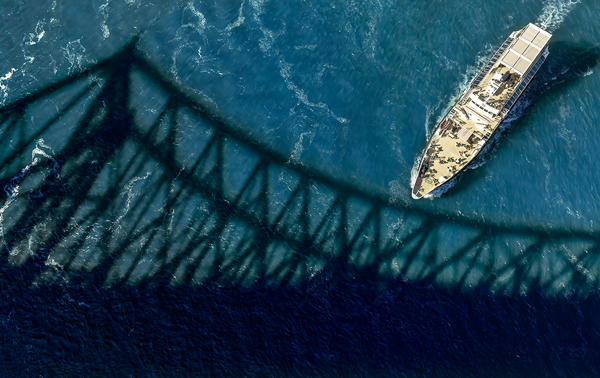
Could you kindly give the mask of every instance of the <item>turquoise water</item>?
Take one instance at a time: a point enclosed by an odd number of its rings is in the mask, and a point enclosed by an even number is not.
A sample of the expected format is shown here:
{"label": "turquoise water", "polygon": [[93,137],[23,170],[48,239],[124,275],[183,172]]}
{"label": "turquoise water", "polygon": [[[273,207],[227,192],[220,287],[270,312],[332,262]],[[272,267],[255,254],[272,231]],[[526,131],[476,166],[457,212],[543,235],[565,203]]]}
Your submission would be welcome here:
{"label": "turquoise water", "polygon": [[[599,81],[595,62],[567,59],[584,51],[597,53],[600,32],[596,21],[598,4],[594,2],[553,1],[492,3],[442,3],[374,2],[278,3],[262,1],[219,3],[185,3],[169,6],[131,1],[116,3],[89,2],[75,7],[57,2],[31,10],[25,4],[6,6],[3,57],[0,67],[3,102],[7,101],[114,52],[136,33],[142,36],[140,44],[150,57],[182,85],[260,138],[264,139],[291,158],[327,173],[353,180],[358,186],[385,193],[406,204],[435,212],[456,214],[512,225],[542,225],[549,228],[574,228],[595,233],[594,219],[598,213],[596,156],[598,109],[595,93]],[[509,33],[531,21],[543,22],[549,14],[554,52],[535,83],[538,93],[527,93],[496,150],[479,169],[467,173],[458,185],[440,198],[413,203],[408,190],[416,159],[424,145],[428,134],[487,57]]]}
{"label": "turquoise water", "polygon": [[[17,377],[22,369],[53,376],[69,370],[63,361],[73,358],[76,373],[109,375],[115,369],[126,375],[194,375],[190,370],[217,376],[298,376],[387,374],[396,377],[408,368],[417,376],[435,376],[449,366],[446,376],[478,376],[478,365],[489,364],[491,373],[509,370],[508,376],[565,375],[581,371],[591,375],[599,358],[595,317],[600,272],[598,239],[600,111],[600,3],[595,1],[420,2],[398,1],[201,1],[152,3],[139,0],[70,2],[53,1],[39,4],[15,1],[1,5],[0,62],[0,156],[2,264],[0,292],[8,304],[0,310],[1,350],[9,351],[14,365],[0,359]],[[409,188],[428,136],[489,56],[512,31],[547,20],[552,37],[548,59],[503,126],[503,132],[487,153],[440,197],[414,201]],[[245,178],[263,166],[266,193]],[[134,39],[138,56],[125,50],[120,60],[104,61]],[[103,365],[90,356],[105,354],[118,362]],[[194,177],[195,161],[203,161],[207,170]],[[72,110],[65,106],[89,85]],[[250,211],[242,206],[245,200],[259,205]],[[228,180],[214,184],[223,170]],[[218,148],[231,160],[219,161]]]}

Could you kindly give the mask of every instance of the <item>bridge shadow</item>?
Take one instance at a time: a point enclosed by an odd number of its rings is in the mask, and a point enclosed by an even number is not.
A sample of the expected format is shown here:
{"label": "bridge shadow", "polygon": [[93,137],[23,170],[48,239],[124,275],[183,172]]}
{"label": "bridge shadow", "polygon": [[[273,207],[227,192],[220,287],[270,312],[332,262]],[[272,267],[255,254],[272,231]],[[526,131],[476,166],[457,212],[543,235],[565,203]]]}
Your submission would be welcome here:
{"label": "bridge shadow", "polygon": [[332,178],[294,160],[168,80],[136,47],[136,40],[115,55],[0,108],[0,182],[4,188],[0,220],[4,263],[34,285],[59,281],[112,286],[121,284],[190,285],[211,283],[251,285],[256,283],[293,285],[321,278],[343,280],[361,273],[384,280],[400,277],[462,288],[480,287],[495,291],[526,292],[533,286],[548,292],[576,291],[585,292],[597,287],[600,273],[599,235],[584,231],[502,226],[475,219],[427,212],[409,204],[395,202],[384,193],[367,192],[356,184]]}

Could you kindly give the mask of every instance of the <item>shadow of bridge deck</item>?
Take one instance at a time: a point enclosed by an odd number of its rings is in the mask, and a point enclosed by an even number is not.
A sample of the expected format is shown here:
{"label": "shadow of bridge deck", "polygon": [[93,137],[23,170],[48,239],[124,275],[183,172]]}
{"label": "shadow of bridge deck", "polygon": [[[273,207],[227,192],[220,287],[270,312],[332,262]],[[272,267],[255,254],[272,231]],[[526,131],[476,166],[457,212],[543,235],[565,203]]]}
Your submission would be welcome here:
{"label": "shadow of bridge deck", "polygon": [[296,283],[334,267],[370,268],[385,276],[399,276],[462,287],[484,285],[494,290],[525,291],[534,284],[551,291],[597,288],[599,235],[578,231],[502,226],[476,219],[431,213],[406,204],[393,202],[386,193],[375,193],[288,159],[286,155],[222,116],[165,78],[137,49],[135,40],[115,55],[0,108],[0,178],[5,191],[0,216],[0,232],[7,262],[29,272],[31,281],[37,284],[59,279],[100,281],[110,285],[120,282],[198,283],[207,280],[250,284],[257,281]]}

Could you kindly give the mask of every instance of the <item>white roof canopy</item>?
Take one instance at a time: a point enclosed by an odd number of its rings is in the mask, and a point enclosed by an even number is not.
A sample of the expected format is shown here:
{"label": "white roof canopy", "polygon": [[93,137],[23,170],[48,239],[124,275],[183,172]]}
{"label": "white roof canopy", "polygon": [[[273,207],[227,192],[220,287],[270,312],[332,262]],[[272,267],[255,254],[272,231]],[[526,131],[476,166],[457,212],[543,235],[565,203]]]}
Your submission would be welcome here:
{"label": "white roof canopy", "polygon": [[501,59],[501,64],[505,65],[521,75],[523,75],[529,68],[538,55],[540,54],[552,35],[531,23],[523,29],[523,31],[506,52]]}

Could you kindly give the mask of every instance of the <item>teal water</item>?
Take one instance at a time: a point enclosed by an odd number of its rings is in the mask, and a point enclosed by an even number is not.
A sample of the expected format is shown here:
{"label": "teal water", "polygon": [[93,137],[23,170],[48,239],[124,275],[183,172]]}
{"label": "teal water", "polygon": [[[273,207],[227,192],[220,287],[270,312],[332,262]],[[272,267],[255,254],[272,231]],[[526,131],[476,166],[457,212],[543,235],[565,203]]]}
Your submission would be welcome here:
{"label": "teal water", "polygon": [[[56,0],[40,4],[15,1],[1,5],[0,64],[0,165],[1,300],[0,351],[13,376],[66,374],[70,367],[80,374],[167,375],[255,376],[400,375],[406,367],[415,376],[481,376],[477,368],[486,363],[494,374],[508,370],[507,376],[594,374],[599,354],[595,317],[600,284],[598,202],[600,122],[600,3],[593,1],[424,2],[348,1],[281,2],[252,0],[168,2],[116,1],[63,2]],[[481,159],[439,197],[414,201],[409,194],[418,159],[430,133],[489,56],[512,31],[547,20],[552,37],[548,59],[504,125],[502,135]],[[247,196],[260,205],[248,214],[236,197],[258,162],[264,163],[269,191],[261,194],[253,182]],[[220,133],[230,139],[221,146],[231,160],[221,162],[207,141]],[[105,62],[134,39],[140,57]],[[193,176],[192,166],[205,151],[217,168]],[[89,84],[89,89],[70,111],[64,106]],[[61,92],[53,84],[66,77],[74,84]],[[101,364],[93,356],[106,354],[117,362]],[[305,204],[290,194],[306,190]],[[219,115],[219,126],[201,114]],[[229,180],[214,184],[221,170]],[[178,115],[179,123],[170,130],[167,123]],[[136,66],[130,82],[121,80]],[[265,218],[256,217],[265,202]],[[89,74],[82,69],[105,65]],[[56,115],[60,121],[42,129]]]}
{"label": "teal water", "polygon": [[[3,103],[114,52],[133,35],[142,33],[141,45],[179,84],[212,103],[219,110],[293,159],[335,176],[351,179],[359,186],[387,194],[404,203],[434,212],[457,214],[512,225],[542,225],[548,228],[571,228],[595,232],[594,219],[598,213],[596,156],[598,109],[595,91],[599,81],[594,59],[580,52],[597,53],[600,32],[596,21],[598,6],[595,2],[545,1],[494,3],[456,3],[361,2],[292,3],[280,4],[265,1],[233,2],[225,4],[193,2],[169,6],[131,1],[120,3],[91,2],[74,7],[56,2],[30,10],[26,4],[5,5],[4,19],[3,58],[0,64]],[[554,33],[551,49],[558,46],[536,83],[537,93],[529,93],[515,113],[504,138],[480,169],[467,173],[458,185],[440,198],[413,203],[408,194],[411,172],[430,131],[493,50],[512,31],[532,21],[540,23],[550,15],[549,29]]]}

